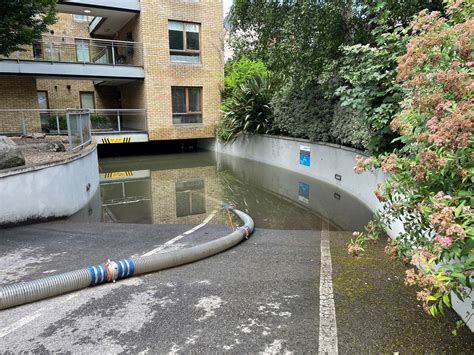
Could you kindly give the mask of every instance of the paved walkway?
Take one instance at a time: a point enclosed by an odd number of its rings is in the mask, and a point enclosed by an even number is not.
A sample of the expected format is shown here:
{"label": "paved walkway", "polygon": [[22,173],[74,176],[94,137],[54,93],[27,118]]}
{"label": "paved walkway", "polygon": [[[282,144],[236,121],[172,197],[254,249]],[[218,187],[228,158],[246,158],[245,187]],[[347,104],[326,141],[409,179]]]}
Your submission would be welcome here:
{"label": "paved walkway", "polygon": [[[147,351],[154,352],[224,351],[258,353],[317,351],[319,347],[321,233],[317,231],[294,231],[258,229],[249,240],[224,253],[192,264],[81,291],[0,312],[0,352],[8,351],[137,352]],[[376,246],[368,257],[355,260],[346,256],[345,246],[348,233],[328,232],[332,262],[337,328],[337,342],[340,353],[381,352],[473,352],[473,337],[465,333],[456,338],[452,337],[448,326],[423,315],[417,305],[413,292],[402,285],[403,267],[380,254],[383,245]],[[0,284],[29,280],[115,258],[147,253],[193,226],[99,224],[51,223],[0,230]],[[226,234],[227,226],[208,225],[165,248],[164,251],[196,245]]]}

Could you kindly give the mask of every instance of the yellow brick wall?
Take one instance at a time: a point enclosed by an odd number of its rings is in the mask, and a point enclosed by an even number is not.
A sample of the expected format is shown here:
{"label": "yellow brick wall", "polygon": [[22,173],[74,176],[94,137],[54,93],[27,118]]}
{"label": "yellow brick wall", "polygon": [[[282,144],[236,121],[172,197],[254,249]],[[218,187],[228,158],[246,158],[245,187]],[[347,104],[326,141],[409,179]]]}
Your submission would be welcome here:
{"label": "yellow brick wall", "polygon": [[39,115],[37,112],[31,113],[5,112],[1,109],[23,109],[28,108],[33,109],[37,109],[38,105],[36,89],[36,80],[34,77],[12,76],[2,76],[0,79],[0,132],[11,133],[17,133],[22,131],[22,118],[23,116],[29,132],[41,132]]}
{"label": "yellow brick wall", "polygon": [[[212,137],[215,125],[219,118],[220,90],[223,77],[223,46],[222,1],[202,0],[198,2],[171,0],[162,1],[144,0],[140,3],[142,8],[139,20],[139,26],[142,30],[141,36],[144,47],[145,80],[144,87],[150,139],[156,140]],[[168,20],[195,22],[201,24],[201,64],[171,63],[169,57]],[[203,123],[199,125],[172,125],[171,86],[197,86],[202,87],[202,99]]]}
{"label": "yellow brick wall", "polygon": [[[58,79],[54,80],[48,79],[37,79],[37,91],[48,91],[49,108],[52,109],[80,108],[80,92],[85,91],[94,92],[94,86],[91,80],[62,80]],[[95,95],[96,100],[97,102],[97,95]]]}

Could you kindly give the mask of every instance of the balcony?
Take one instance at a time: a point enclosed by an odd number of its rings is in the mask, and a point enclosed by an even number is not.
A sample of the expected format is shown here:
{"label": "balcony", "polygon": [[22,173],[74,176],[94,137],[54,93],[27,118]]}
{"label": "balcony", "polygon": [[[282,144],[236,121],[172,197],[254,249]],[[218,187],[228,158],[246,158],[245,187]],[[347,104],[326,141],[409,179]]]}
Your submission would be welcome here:
{"label": "balcony", "polygon": [[[91,131],[99,144],[144,142],[148,141],[147,126],[147,118],[145,109],[95,109],[90,111]],[[67,130],[66,109],[51,110],[29,109],[0,109],[0,134],[15,135],[27,135],[35,133],[46,133],[52,135],[67,135]]]}
{"label": "balcony", "polygon": [[44,36],[32,46],[21,51],[14,52],[7,57],[0,57],[0,74],[69,77],[88,79],[122,78],[129,79],[144,79],[143,60],[143,46],[140,42],[121,41],[61,36]]}

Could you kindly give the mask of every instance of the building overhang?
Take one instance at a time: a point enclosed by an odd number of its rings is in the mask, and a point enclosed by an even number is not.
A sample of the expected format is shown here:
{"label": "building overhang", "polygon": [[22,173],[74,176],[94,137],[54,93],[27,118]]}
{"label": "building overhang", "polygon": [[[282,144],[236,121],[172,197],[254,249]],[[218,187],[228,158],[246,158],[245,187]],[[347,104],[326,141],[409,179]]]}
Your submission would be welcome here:
{"label": "building overhang", "polygon": [[40,62],[32,61],[0,60],[0,75],[17,75],[40,76],[96,80],[113,78],[120,79],[144,79],[145,74],[143,67],[129,66],[92,64],[74,63]]}
{"label": "building overhang", "polygon": [[[139,0],[58,0],[56,7],[59,12],[74,13],[79,14],[96,16],[92,11],[100,9],[107,10],[123,11],[136,12],[134,13],[140,12],[141,8]],[[91,13],[84,13],[84,10],[91,10]]]}
{"label": "building overhang", "polygon": [[94,18],[89,25],[89,31],[91,35],[100,36],[112,37],[141,10],[139,1],[126,0],[118,1],[98,1],[84,0],[80,1],[76,0],[72,1],[65,1],[59,1],[56,7],[58,12],[89,16]]}

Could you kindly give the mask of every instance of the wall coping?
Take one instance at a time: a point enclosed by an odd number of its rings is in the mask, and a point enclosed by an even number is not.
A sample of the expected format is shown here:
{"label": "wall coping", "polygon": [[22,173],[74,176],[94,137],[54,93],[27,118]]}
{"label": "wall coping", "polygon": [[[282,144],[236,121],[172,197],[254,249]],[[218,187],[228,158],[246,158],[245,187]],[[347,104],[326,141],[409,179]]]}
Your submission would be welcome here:
{"label": "wall coping", "polygon": [[97,143],[91,143],[91,144],[77,152],[72,155],[62,159],[54,160],[49,162],[36,165],[26,166],[22,166],[16,167],[9,169],[0,170],[0,179],[7,177],[27,173],[33,171],[37,171],[48,168],[69,163],[78,159],[80,159],[94,152],[97,148]]}

